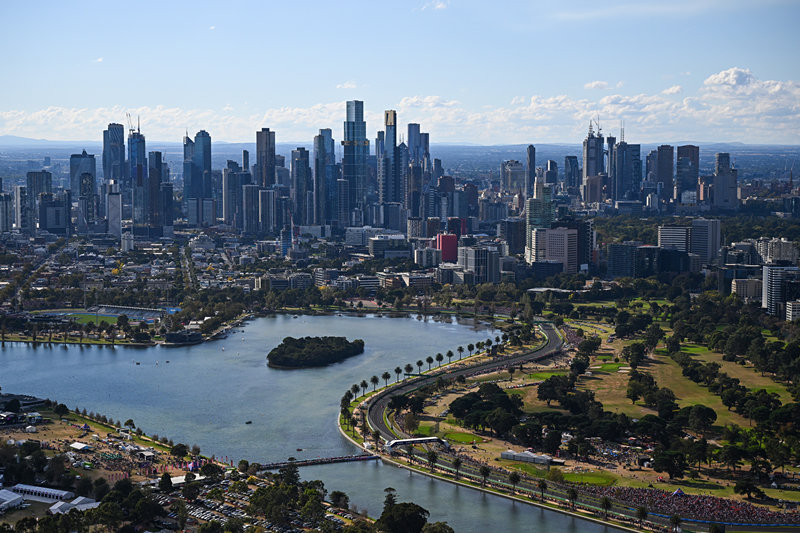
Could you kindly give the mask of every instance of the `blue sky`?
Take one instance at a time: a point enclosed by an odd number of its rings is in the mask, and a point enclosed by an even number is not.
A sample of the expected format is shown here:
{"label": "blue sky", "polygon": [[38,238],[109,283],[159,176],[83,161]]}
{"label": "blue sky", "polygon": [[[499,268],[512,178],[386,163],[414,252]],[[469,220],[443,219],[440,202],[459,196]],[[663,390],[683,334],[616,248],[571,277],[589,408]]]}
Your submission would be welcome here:
{"label": "blue sky", "polygon": [[108,121],[125,122],[125,112],[141,115],[143,134],[154,140],[179,140],[185,130],[207,129],[215,140],[252,141],[256,128],[269,127],[277,131],[278,141],[309,141],[319,128],[330,127],[340,137],[346,99],[364,99],[370,138],[375,134],[384,109],[397,109],[400,123],[419,122],[434,142],[509,143],[580,142],[590,118],[599,117],[605,131],[616,131],[624,119],[628,141],[661,142],[684,140],[800,144],[800,31],[800,2],[792,0],[700,0],[583,2],[411,0],[404,2],[84,2],[0,3],[0,64],[4,80],[0,87],[0,134],[67,140],[98,139]]}

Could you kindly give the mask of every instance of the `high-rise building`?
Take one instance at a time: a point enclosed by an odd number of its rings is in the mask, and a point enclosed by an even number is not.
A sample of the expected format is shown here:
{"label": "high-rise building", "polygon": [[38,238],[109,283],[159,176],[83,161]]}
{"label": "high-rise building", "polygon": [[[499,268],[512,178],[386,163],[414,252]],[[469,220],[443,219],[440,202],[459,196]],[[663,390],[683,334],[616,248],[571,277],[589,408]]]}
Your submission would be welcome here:
{"label": "high-rise building", "polygon": [[692,228],[689,226],[666,225],[658,227],[658,248],[672,248],[684,252],[689,252],[691,249],[691,234]]}
{"label": "high-rise building", "polygon": [[259,192],[259,225],[261,233],[272,234],[274,233],[276,226],[276,200],[277,194],[274,189],[261,189]]}
{"label": "high-rise building", "polygon": [[96,175],[96,165],[95,156],[87,153],[84,149],[81,154],[72,154],[70,157],[70,176],[69,187],[73,194],[73,196],[77,196],[80,185],[80,176],[85,173],[91,174],[95,179]]}
{"label": "high-rise building", "polygon": [[348,183],[350,208],[362,208],[365,204],[367,177],[367,157],[369,153],[369,142],[366,136],[366,124],[364,120],[363,101],[353,100],[346,102],[346,118],[344,122],[342,168],[342,176]]}
{"label": "high-rise building", "polygon": [[528,145],[526,151],[526,166],[525,191],[525,197],[529,198],[533,197],[534,191],[533,192],[536,175],[536,148],[532,145]]}
{"label": "high-rise building", "polygon": [[34,171],[26,173],[26,181],[25,196],[27,203],[26,213],[27,213],[28,230],[31,234],[35,232],[36,225],[39,220],[39,213],[40,195],[44,193],[53,193],[52,180],[52,174],[48,171],[43,170],[41,171]]}
{"label": "high-rise building", "polygon": [[484,246],[468,246],[464,247],[458,247],[458,263],[464,271],[472,272],[474,275],[474,283],[478,284],[483,283],[498,283],[500,279],[499,253],[495,249]]}
{"label": "high-rise building", "polygon": [[28,235],[34,234],[35,229],[35,223],[33,220],[33,214],[30,209],[30,204],[28,200],[27,187],[20,185],[15,185],[13,189],[14,201],[14,211],[15,209],[14,221],[16,229],[21,233]]}
{"label": "high-rise building", "polygon": [[398,202],[402,200],[400,182],[400,172],[397,155],[397,120],[396,111],[392,110],[387,110],[384,114],[384,143],[383,150],[378,156],[378,199],[381,204],[393,202]]}
{"label": "high-rise building", "polygon": [[242,204],[243,218],[242,229],[243,233],[250,235],[254,235],[259,233],[261,228],[260,219],[260,189],[259,185],[249,184],[242,187]]}
{"label": "high-rise building", "polygon": [[729,210],[735,210],[739,208],[738,187],[738,171],[731,165],[729,153],[717,153],[715,156],[715,171],[713,183],[713,205],[716,209]]}
{"label": "high-rise building", "polygon": [[501,181],[503,189],[508,192],[521,194],[525,192],[527,186],[526,181],[528,178],[528,173],[521,163],[516,160],[506,160],[501,163]]}
{"label": "high-rise building", "polygon": [[120,239],[122,234],[122,198],[118,182],[112,179],[108,181],[106,189],[106,197],[105,201],[106,209],[106,213],[107,233],[113,236],[117,239]]}
{"label": "high-rise building", "polygon": [[631,144],[621,141],[612,147],[611,160],[609,166],[609,181],[611,188],[611,198],[616,201],[621,200],[637,200],[641,179],[641,167],[640,144]]}
{"label": "high-rise building", "polygon": [[237,169],[225,168],[223,171],[223,183],[222,187],[223,199],[223,222],[227,225],[241,229],[242,221],[242,192],[241,173]]}
{"label": "high-rise building", "polygon": [[255,184],[265,188],[274,186],[276,182],[276,153],[275,155],[276,143],[275,132],[268,129],[270,128],[264,128],[256,132],[256,161]]}
{"label": "high-rise building", "polygon": [[150,151],[148,159],[149,166],[148,177],[147,192],[145,200],[145,208],[150,237],[158,237],[162,236],[162,225],[163,207],[161,204],[161,185],[163,181],[164,163],[162,159],[162,152],[158,151]]}
{"label": "high-rise building", "polygon": [[307,225],[312,223],[313,215],[313,181],[311,175],[311,170],[309,164],[309,153],[305,148],[299,147],[291,152],[291,197],[293,204],[292,218],[295,225]]}
{"label": "high-rise building", "polygon": [[579,265],[578,260],[578,230],[559,226],[546,230],[545,260],[551,262],[560,262],[563,266],[563,272],[569,274],[574,274],[578,272]]}
{"label": "high-rise building", "polygon": [[583,195],[584,201],[587,201],[587,187],[589,187],[589,177],[598,176],[605,172],[604,163],[604,139],[600,131],[595,134],[592,123],[590,123],[587,137],[583,142],[583,158],[582,177]]}
{"label": "high-rise building", "polygon": [[131,205],[134,231],[144,232],[147,224],[147,214],[146,210],[147,200],[147,180],[148,166],[146,156],[146,140],[139,130],[130,129],[128,139],[128,167],[127,184],[123,184],[122,190],[123,194],[123,204]]}
{"label": "high-rise building", "polygon": [[158,217],[160,234],[164,237],[172,237],[174,230],[174,219],[173,210],[174,190],[172,182],[162,181],[159,188],[159,196],[158,205],[160,213]]}
{"label": "high-rise building", "polygon": [[8,193],[0,192],[0,233],[7,233],[12,231],[13,225],[13,206],[12,195]]}
{"label": "high-rise building", "polygon": [[699,169],[699,147],[692,145],[683,145],[677,147],[676,180],[676,184],[680,193],[688,191],[696,191],[698,187]]}
{"label": "high-rise building", "polygon": [[660,145],[657,150],[656,182],[662,183],[662,198],[666,201],[674,197],[674,148],[670,145]]}
{"label": "high-rise building", "polygon": [[137,180],[142,182],[146,179],[148,169],[146,159],[146,142],[145,138],[138,129],[136,130],[130,129],[128,137],[128,172],[126,177],[132,185]]}
{"label": "high-rise building", "polygon": [[210,198],[211,196],[206,183],[208,181],[207,174],[210,176],[212,169],[211,159],[212,155],[211,150],[211,138],[208,132],[201,130],[195,134],[194,144],[193,163],[199,175],[195,179],[199,179],[201,184],[202,198]]}
{"label": "high-rise building", "polygon": [[187,132],[183,139],[183,204],[185,206],[190,198],[198,198],[201,191],[196,189],[194,177],[194,141],[189,137]]}
{"label": "high-rise building", "polygon": [[111,122],[103,133],[103,146],[102,163],[104,180],[115,179],[118,184],[122,182],[126,170],[125,163],[125,149],[124,140],[125,138],[123,125]]}
{"label": "high-rise building", "polygon": [[336,216],[338,223],[341,227],[346,227],[350,225],[350,206],[349,202],[350,198],[349,185],[350,187],[350,181],[344,178],[337,179],[337,207]]}
{"label": "high-rise building", "polygon": [[39,231],[47,232],[53,234],[68,237],[72,234],[71,209],[71,195],[69,190],[55,194],[51,193],[41,193],[39,200],[39,212],[38,223]]}
{"label": "high-rise building", "polygon": [[773,316],[785,316],[785,303],[798,298],[797,290],[800,277],[800,268],[796,267],[764,266],[762,277],[762,308],[766,309],[767,313]]}
{"label": "high-rise building", "polygon": [[416,162],[421,164],[423,159],[424,153],[422,150],[420,135],[420,125],[416,123],[409,123],[407,127],[408,134],[407,139],[408,154],[409,162]]}
{"label": "high-rise building", "polygon": [[713,261],[716,257],[720,249],[721,243],[721,229],[720,220],[716,219],[710,219],[701,218],[692,220],[690,247],[691,253],[697,254],[702,262],[707,264]]}
{"label": "high-rise building", "polygon": [[577,188],[581,183],[580,169],[577,156],[565,156],[564,183],[567,188]]}
{"label": "high-rise building", "polygon": [[331,129],[320,129],[318,135],[314,137],[313,154],[314,161],[313,168],[314,217],[312,223],[324,226],[332,217],[332,211],[335,207],[334,202],[336,190],[336,171],[334,145]]}
{"label": "high-rise building", "polygon": [[544,180],[545,184],[550,185],[557,185],[558,181],[558,169],[556,161],[552,160],[548,160],[546,166],[544,173]]}

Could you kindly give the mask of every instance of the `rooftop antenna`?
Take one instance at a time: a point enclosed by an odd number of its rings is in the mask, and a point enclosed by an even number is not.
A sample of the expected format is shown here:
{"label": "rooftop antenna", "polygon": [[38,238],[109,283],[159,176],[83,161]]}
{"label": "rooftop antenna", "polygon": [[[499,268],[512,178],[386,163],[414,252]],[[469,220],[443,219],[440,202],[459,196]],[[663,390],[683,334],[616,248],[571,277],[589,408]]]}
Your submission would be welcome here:
{"label": "rooftop antenna", "polygon": [[620,142],[624,142],[624,119],[621,120],[620,135]]}
{"label": "rooftop antenna", "polygon": [[137,133],[140,133],[140,117],[141,116],[137,115]]}

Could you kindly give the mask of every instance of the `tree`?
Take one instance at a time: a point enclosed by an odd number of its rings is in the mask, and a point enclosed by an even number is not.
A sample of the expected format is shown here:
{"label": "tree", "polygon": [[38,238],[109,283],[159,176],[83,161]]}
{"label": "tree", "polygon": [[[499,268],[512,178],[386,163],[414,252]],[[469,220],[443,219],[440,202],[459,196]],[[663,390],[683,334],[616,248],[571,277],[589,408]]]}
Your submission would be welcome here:
{"label": "tree", "polygon": [[482,480],[482,485],[485,485],[487,480],[491,472],[491,470],[488,466],[484,465],[482,465],[479,470]]}
{"label": "tree", "polygon": [[171,477],[168,472],[164,472],[159,481],[159,489],[163,492],[167,493],[172,491],[173,485],[171,479]]}
{"label": "tree", "polygon": [[607,496],[603,496],[600,501],[600,505],[604,512],[604,519],[608,520],[608,511],[611,509],[612,505],[612,501]]}
{"label": "tree", "polygon": [[201,466],[200,472],[203,476],[208,477],[212,482],[216,482],[222,479],[224,475],[224,470],[219,465],[212,463],[208,463]]}
{"label": "tree", "polygon": [[448,360],[448,364],[452,363],[451,362],[451,360],[454,355],[453,351],[452,350],[448,350],[446,354],[446,356]]}
{"label": "tree", "polygon": [[429,464],[431,472],[433,472],[437,461],[438,459],[438,453],[433,450],[429,450],[427,453],[427,457]]}
{"label": "tree", "polygon": [[567,491],[567,498],[570,503],[571,507],[574,511],[575,505],[578,495],[577,491],[574,488],[570,487]]}
{"label": "tree", "polygon": [[756,484],[752,477],[748,477],[737,480],[733,490],[737,494],[746,494],[748,500],[751,498],[754,493],[756,497],[763,498],[764,493]]}
{"label": "tree", "polygon": [[508,368],[509,377],[509,381],[513,381],[513,376],[516,371],[516,370],[513,366]]}
{"label": "tree", "polygon": [[418,373],[421,374],[422,372],[422,370],[421,369],[424,364],[422,360],[418,360],[416,363],[416,364],[418,368]]}
{"label": "tree", "polygon": [[460,361],[463,355],[464,349],[464,347],[463,346],[458,346],[457,351],[459,354],[459,359]]}
{"label": "tree", "polygon": [[202,489],[202,485],[198,482],[186,482],[182,490],[182,494],[187,500],[192,501],[199,495]]}
{"label": "tree", "polygon": [[136,427],[133,420],[131,419],[125,420],[124,427],[131,429],[133,429]]}
{"label": "tree", "polygon": [[360,390],[360,388],[358,384],[353,384],[350,389],[352,393],[354,398],[356,398],[357,397]]}
{"label": "tree", "polygon": [[405,365],[404,370],[406,374],[411,374],[413,371],[413,367],[410,363]]}
{"label": "tree", "polygon": [[661,450],[654,453],[653,464],[653,469],[657,472],[664,472],[668,473],[670,479],[681,478],[686,470],[686,461],[683,453],[675,450]]}
{"label": "tree", "polygon": [[431,356],[427,356],[425,360],[428,365],[429,371],[431,370],[431,366],[434,361],[434,358]]}
{"label": "tree", "polygon": [[516,485],[520,482],[521,478],[518,472],[511,472],[509,475],[508,480],[509,482],[512,486],[512,493],[516,493]]}
{"label": "tree", "polygon": [[123,519],[123,512],[118,503],[112,501],[108,501],[100,504],[97,508],[94,514],[97,522],[107,527],[111,530],[116,530],[119,524]]}
{"label": "tree", "polygon": [[419,427],[419,419],[414,413],[410,412],[406,414],[404,421],[404,426],[405,430],[408,434],[413,435]]}
{"label": "tree", "polygon": [[669,522],[673,529],[673,531],[677,531],[677,530],[681,523],[681,517],[677,515],[673,515],[669,518]]}
{"label": "tree", "polygon": [[246,459],[242,459],[238,462],[237,467],[238,471],[242,473],[246,473],[248,471],[250,464],[249,466],[249,461],[246,460]]}
{"label": "tree", "polygon": [[432,523],[428,523],[422,528],[422,533],[455,533],[453,528],[449,526],[446,522],[436,522]]}
{"label": "tree", "polygon": [[469,356],[471,356],[473,351],[475,350],[475,345],[471,343],[470,342],[467,346],[467,348]]}
{"label": "tree", "polygon": [[383,512],[375,525],[380,531],[384,531],[388,533],[420,533],[427,522],[427,519],[430,513],[425,509],[420,506],[413,503],[404,502],[394,504],[384,508]]}
{"label": "tree", "polygon": [[182,499],[177,499],[172,503],[171,507],[171,511],[176,514],[176,518],[179,526],[182,531],[185,527],[186,523],[188,519],[188,511],[185,503]]}
{"label": "tree", "polygon": [[381,376],[381,377],[385,382],[385,387],[388,387],[388,380],[390,379],[391,375],[390,373],[385,371]]}
{"label": "tree", "polygon": [[544,492],[547,490],[548,486],[547,482],[543,479],[539,479],[537,483],[537,486],[540,491],[540,497],[542,502],[544,502]]}
{"label": "tree", "polygon": [[452,462],[453,470],[454,468],[455,473],[454,475],[455,479],[458,479],[459,475],[460,468],[463,464],[461,459],[459,457],[455,457]]}
{"label": "tree", "polygon": [[170,454],[178,458],[184,458],[188,453],[188,448],[185,444],[179,443],[171,447]]}
{"label": "tree", "polygon": [[368,384],[366,380],[362,380],[360,383],[360,387],[362,391],[362,395],[365,395],[368,388]]}
{"label": "tree", "polygon": [[373,375],[370,379],[370,382],[373,386],[373,392],[375,392],[380,380],[377,375]]}
{"label": "tree", "polygon": [[400,375],[402,374],[402,369],[398,366],[399,367],[395,367],[394,372],[396,375],[396,382],[399,382]]}
{"label": "tree", "polygon": [[640,529],[643,527],[643,523],[649,514],[647,508],[644,506],[639,506],[636,510],[636,516],[639,521],[639,525]]}

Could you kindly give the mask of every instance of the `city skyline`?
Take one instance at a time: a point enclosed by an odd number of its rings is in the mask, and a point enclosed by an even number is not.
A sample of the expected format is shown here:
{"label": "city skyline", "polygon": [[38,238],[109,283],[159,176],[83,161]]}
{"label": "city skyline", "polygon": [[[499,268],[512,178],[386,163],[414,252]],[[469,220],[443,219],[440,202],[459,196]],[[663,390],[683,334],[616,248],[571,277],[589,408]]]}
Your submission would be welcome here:
{"label": "city skyline", "polygon": [[[800,12],[792,2],[674,2],[669,5],[616,3],[600,5],[578,2],[566,7],[537,3],[520,6],[502,3],[488,10],[476,2],[419,1],[404,7],[314,4],[297,26],[280,24],[294,13],[291,6],[244,4],[226,12],[209,4],[190,10],[177,5],[159,5],[156,18],[146,4],[136,13],[90,2],[81,10],[56,4],[48,4],[48,17],[16,5],[2,6],[1,42],[16,52],[3,60],[4,70],[16,80],[1,87],[0,134],[68,141],[96,139],[109,122],[124,122],[125,112],[140,116],[142,129],[152,140],[179,140],[185,131],[207,130],[214,140],[251,143],[252,131],[267,127],[277,132],[278,142],[310,142],[321,127],[341,131],[346,100],[363,100],[368,139],[382,127],[384,110],[396,109],[401,127],[410,122],[423,123],[437,143],[505,144],[581,142],[590,119],[599,117],[605,131],[616,131],[623,119],[630,140],[643,143],[682,141],[796,144],[800,117],[800,68],[787,57],[800,43],[790,24]],[[136,66],[162,65],[160,76],[135,75]],[[266,44],[274,49],[267,69],[257,51]],[[123,14],[127,34],[106,21]],[[385,39],[384,20],[391,20],[397,39]],[[357,35],[342,42],[342,28],[350,24]],[[33,25],[38,29],[36,40],[23,38]],[[348,54],[357,54],[358,61],[347,61]],[[599,42],[607,52],[596,53]],[[278,21],[260,28],[264,20]]]}

